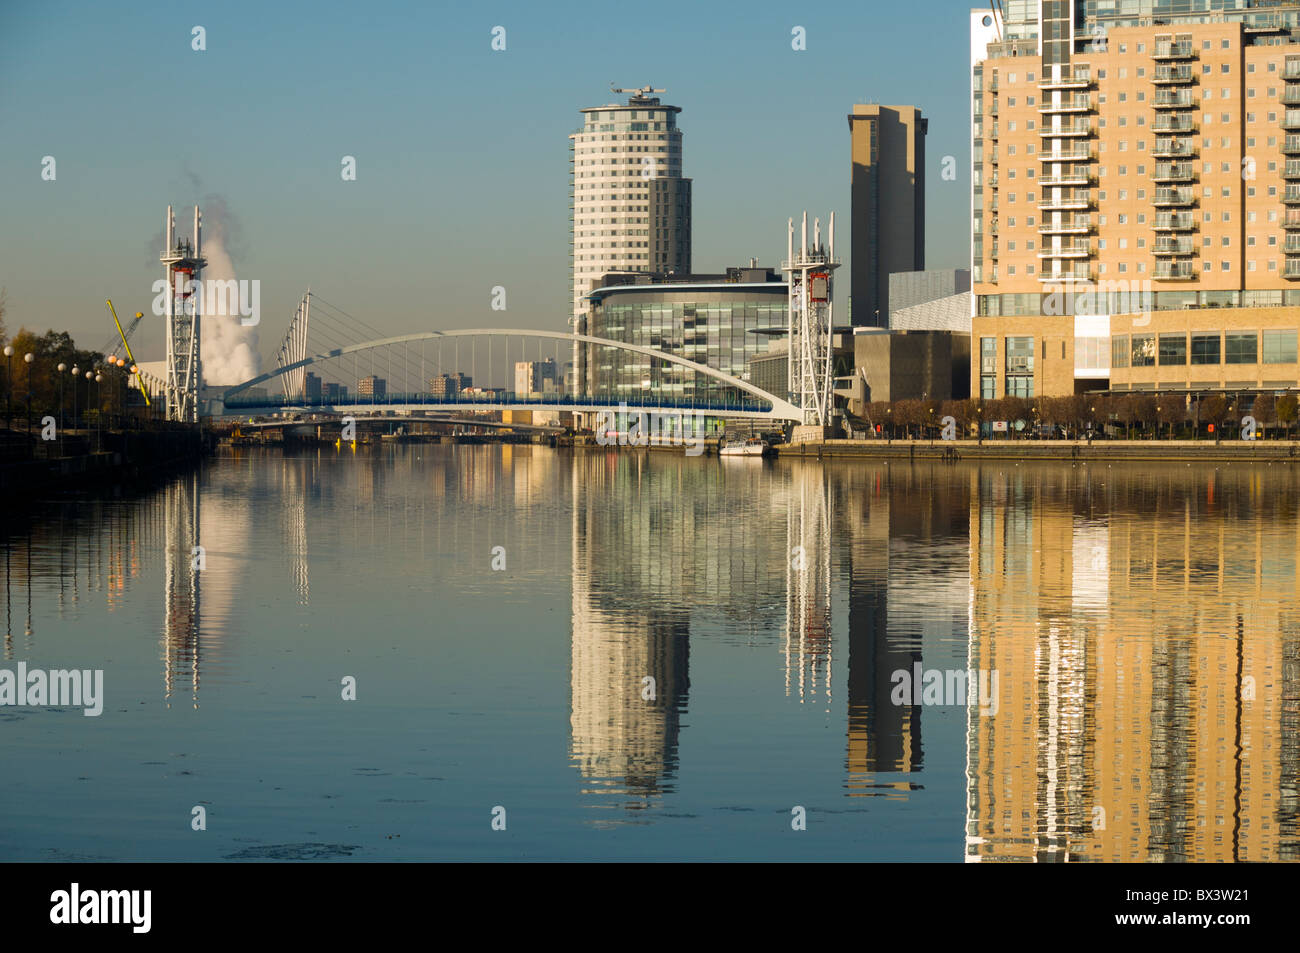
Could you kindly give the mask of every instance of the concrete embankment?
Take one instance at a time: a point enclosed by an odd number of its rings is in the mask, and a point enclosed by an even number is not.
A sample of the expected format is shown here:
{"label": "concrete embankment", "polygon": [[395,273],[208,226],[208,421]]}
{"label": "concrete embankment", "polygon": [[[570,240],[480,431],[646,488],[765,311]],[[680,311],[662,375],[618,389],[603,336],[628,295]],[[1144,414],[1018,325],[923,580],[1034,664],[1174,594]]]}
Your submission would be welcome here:
{"label": "concrete embankment", "polygon": [[194,465],[213,449],[212,435],[196,427],[177,426],[161,429],[104,432],[99,435],[79,433],[66,435],[62,445],[63,455],[58,455],[59,444],[34,444],[34,455],[31,459],[0,463],[0,494],[36,496],[128,484],[147,480]]}
{"label": "concrete embankment", "polygon": [[811,458],[867,458],[964,460],[995,459],[1079,461],[1220,461],[1241,462],[1300,461],[1300,441],[1262,441],[1120,440],[1073,441],[1069,440],[856,440],[836,439],[779,446],[778,451],[782,457]]}

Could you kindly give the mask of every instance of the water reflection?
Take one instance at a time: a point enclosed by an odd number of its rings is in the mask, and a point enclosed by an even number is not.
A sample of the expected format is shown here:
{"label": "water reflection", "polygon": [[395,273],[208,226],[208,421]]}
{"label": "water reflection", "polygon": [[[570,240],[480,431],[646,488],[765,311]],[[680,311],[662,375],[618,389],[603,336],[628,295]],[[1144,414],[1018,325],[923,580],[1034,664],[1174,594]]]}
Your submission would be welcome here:
{"label": "water reflection", "polygon": [[1155,468],[1150,472],[1019,468],[971,473],[971,665],[1001,671],[1001,709],[991,718],[968,712],[968,860],[1276,861],[1297,859],[1297,780],[1300,692],[1300,618],[1295,599],[1299,527],[1295,473],[1287,468]]}
{"label": "water reflection", "polygon": [[[551,650],[563,681],[536,716],[568,727],[564,795],[594,824],[653,823],[675,799],[696,795],[708,764],[691,752],[690,711],[744,712],[746,730],[775,765],[833,733],[834,749],[818,749],[830,797],[882,797],[880,811],[908,809],[854,822],[889,826],[904,843],[926,822],[949,832],[949,857],[971,861],[1300,860],[1300,610],[1296,603],[1300,508],[1297,472],[1289,467],[1075,466],[692,460],[668,454],[576,453],[503,446],[233,454],[138,499],[49,503],[33,515],[3,514],[4,661],[40,658],[55,620],[82,638],[114,625],[160,643],[150,683],[189,708],[233,685],[229,669],[255,649],[308,652],[286,637],[341,585],[359,577],[358,599],[384,607],[434,576],[433,599],[556,592],[569,603],[568,656]],[[897,698],[897,674],[921,670],[999,673],[995,708]],[[488,548],[509,545],[509,580],[483,578]],[[446,664],[446,642],[422,646],[432,667]],[[965,809],[954,811],[948,791],[965,790]]]}

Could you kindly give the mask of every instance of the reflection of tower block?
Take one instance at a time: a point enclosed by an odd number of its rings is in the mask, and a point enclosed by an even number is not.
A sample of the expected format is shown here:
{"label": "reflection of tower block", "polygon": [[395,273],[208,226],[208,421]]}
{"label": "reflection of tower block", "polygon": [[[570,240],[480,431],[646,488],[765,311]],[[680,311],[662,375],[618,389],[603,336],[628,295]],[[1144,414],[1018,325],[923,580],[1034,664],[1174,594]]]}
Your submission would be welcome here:
{"label": "reflection of tower block", "polygon": [[198,206],[194,207],[193,239],[187,241],[176,236],[173,209],[168,206],[165,227],[165,246],[159,260],[164,264],[167,289],[165,294],[167,334],[166,377],[165,387],[168,419],[175,421],[198,422],[198,401],[201,382],[201,272],[206,262],[201,255],[201,214]]}
{"label": "reflection of tower block", "polygon": [[803,424],[825,427],[831,424],[833,387],[832,364],[833,289],[832,271],[840,264],[834,256],[834,212],[830,218],[827,247],[822,245],[819,219],[814,221],[813,243],[809,245],[806,211],[803,216],[800,247],[795,249],[793,219],[788,222],[788,254],[782,267],[789,275],[788,310],[788,330],[789,342],[788,375],[791,402],[803,411]]}

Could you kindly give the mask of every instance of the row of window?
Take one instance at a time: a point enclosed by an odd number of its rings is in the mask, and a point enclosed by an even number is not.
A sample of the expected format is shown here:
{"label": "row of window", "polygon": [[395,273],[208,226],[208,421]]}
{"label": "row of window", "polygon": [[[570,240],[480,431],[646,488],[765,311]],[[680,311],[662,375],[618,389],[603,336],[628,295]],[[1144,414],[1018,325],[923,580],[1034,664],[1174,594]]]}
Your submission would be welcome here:
{"label": "row of window", "polygon": [[1292,364],[1297,362],[1297,330],[1266,330],[1261,334],[1257,332],[1238,332],[1191,334],[1189,347],[1189,335],[1182,333],[1171,333],[1112,336],[1112,368],[1138,367],[1194,365]]}
{"label": "row of window", "polygon": [[[1025,155],[1051,156],[1053,150],[1047,149],[1040,153],[1036,144],[1025,144]],[[1192,132],[1191,127],[1181,131],[1175,129],[1155,131],[1161,135],[1185,135]],[[1129,140],[1119,140],[1116,144],[1116,152],[1129,152]],[[1214,125],[1214,113],[1203,113],[1201,119],[1203,125]],[[1230,113],[1224,113],[1220,115],[1220,124],[1230,125],[1235,121]],[[1146,151],[1147,140],[1134,140],[1134,151]],[[1098,154],[1108,152],[1108,141],[1102,140],[1097,145]],[[1230,137],[1220,137],[1220,148],[1234,148],[1230,143]],[[1007,144],[1006,149],[1006,156],[1013,156],[1017,154],[1015,144]],[[1277,148],[1277,136],[1269,136],[1266,140],[1268,147]],[[1246,118],[1247,124],[1254,124],[1258,121],[1255,113],[1247,113]],[[1248,148],[1256,148],[1257,136],[1245,139]],[[1278,114],[1270,111],[1267,115],[1267,122],[1272,123],[1278,121]],[[1212,139],[1203,137],[1204,148],[1213,148]],[[1144,117],[1138,116],[1136,125],[1145,125]],[[1098,121],[1101,127],[1105,127],[1105,118]],[[1012,131],[1015,125],[1008,123],[1008,131]],[[1125,126],[1125,122],[1121,121],[1118,125]],[[1032,129],[1032,120],[1027,128]],[[996,140],[997,136],[993,134],[992,139]]]}
{"label": "row of window", "polygon": [[[1090,63],[1079,63],[1074,65],[1074,75],[1089,74]],[[1017,73],[1006,73],[1006,83],[1013,84],[1017,83]],[[1230,39],[1221,39],[1219,48],[1227,50],[1232,49]],[[1147,52],[1145,42],[1137,42],[1135,52],[1141,54]],[[1025,83],[1035,83],[1035,73],[1031,71],[1025,73]],[[1107,69],[1100,69],[1095,73],[1098,80],[1107,79]],[[1276,72],[1278,63],[1270,60],[1267,64],[1267,72]],[[1202,50],[1212,50],[1212,40],[1202,40]],[[1127,71],[1125,67],[1118,67],[1118,78],[1127,78]],[[1256,62],[1247,63],[1247,73],[1256,73]],[[1120,54],[1127,54],[1127,43],[1120,43],[1117,48]],[[1138,67],[1136,76],[1144,77],[1146,67]],[[1208,64],[1203,64],[1203,70],[1210,72]],[[992,71],[995,84],[997,79],[997,71]],[[1134,2],[1133,7],[1139,6]],[[1045,75],[1044,80],[1050,78]],[[1190,39],[1186,41],[1190,45]]]}

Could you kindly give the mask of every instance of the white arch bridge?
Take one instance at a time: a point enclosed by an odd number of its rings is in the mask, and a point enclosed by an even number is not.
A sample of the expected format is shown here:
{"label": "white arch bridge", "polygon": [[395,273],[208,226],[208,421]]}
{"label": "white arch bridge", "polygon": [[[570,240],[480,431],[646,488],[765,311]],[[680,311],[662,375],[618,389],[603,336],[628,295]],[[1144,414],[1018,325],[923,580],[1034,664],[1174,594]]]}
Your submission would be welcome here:
{"label": "white arch bridge", "polygon": [[[287,333],[277,369],[228,388],[208,411],[215,415],[253,415],[296,410],[353,414],[427,410],[472,411],[517,410],[588,412],[606,411],[718,417],[803,423],[803,412],[793,404],[735,376],[666,351],[611,339],[556,331],[516,329],[472,329],[422,332],[345,344],[306,357],[305,317],[301,309]],[[508,386],[516,357],[526,363],[532,350],[540,361],[571,348],[576,359],[581,345],[587,362],[598,362],[611,351],[629,352],[646,360],[625,364],[619,372],[625,379],[631,366],[641,379],[597,393],[583,393],[580,373],[571,392],[542,392],[537,388],[451,388],[452,394],[431,393],[428,374],[461,374],[468,366],[471,377],[491,380],[501,366]],[[303,382],[307,367],[319,367],[358,384],[369,370],[370,394],[323,386],[321,397],[307,397]],[[276,380],[283,384],[283,395],[264,397],[252,389]],[[403,390],[380,389],[374,379],[402,381]],[[536,348],[528,348],[529,339],[536,339]],[[542,341],[552,342],[548,355]]]}

